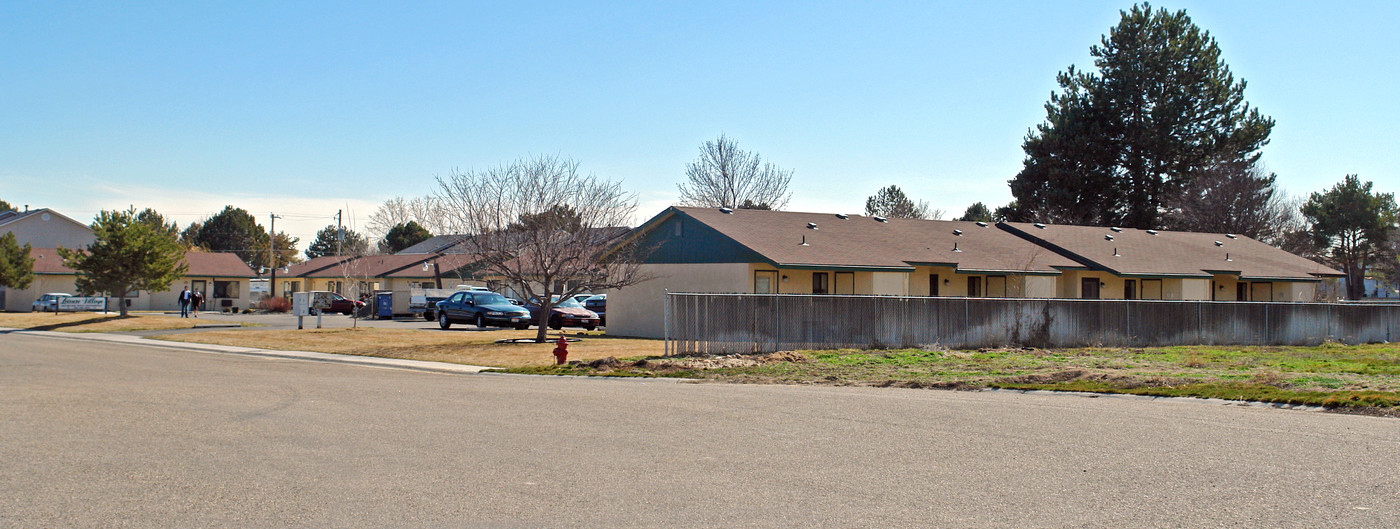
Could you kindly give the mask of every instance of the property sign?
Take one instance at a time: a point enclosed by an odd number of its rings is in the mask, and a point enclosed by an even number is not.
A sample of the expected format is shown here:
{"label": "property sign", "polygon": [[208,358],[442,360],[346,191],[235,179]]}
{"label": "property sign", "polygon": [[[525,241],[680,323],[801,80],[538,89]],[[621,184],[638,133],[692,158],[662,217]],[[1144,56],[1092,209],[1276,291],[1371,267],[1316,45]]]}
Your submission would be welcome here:
{"label": "property sign", "polygon": [[107,298],[103,297],[85,297],[71,296],[58,299],[58,311],[99,311],[105,309]]}
{"label": "property sign", "polygon": [[306,292],[295,292],[293,295],[293,313],[297,316],[306,316],[310,314],[310,295]]}

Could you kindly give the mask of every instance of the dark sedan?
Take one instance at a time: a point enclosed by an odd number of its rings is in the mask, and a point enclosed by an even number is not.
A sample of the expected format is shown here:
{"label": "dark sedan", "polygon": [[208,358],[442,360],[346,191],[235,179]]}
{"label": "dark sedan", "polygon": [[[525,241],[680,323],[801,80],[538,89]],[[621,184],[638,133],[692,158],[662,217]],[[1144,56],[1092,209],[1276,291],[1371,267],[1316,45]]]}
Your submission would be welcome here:
{"label": "dark sedan", "polygon": [[564,327],[580,327],[586,330],[595,330],[601,323],[597,314],[587,309],[580,303],[572,298],[560,299],[556,296],[546,323],[541,323],[541,315],[542,307],[538,299],[529,301],[524,307],[530,311],[532,323],[539,325],[547,325],[550,329],[558,330]]}
{"label": "dark sedan", "polygon": [[513,304],[506,298],[493,292],[481,291],[459,291],[442,301],[437,302],[435,309],[439,326],[443,329],[449,329],[452,323],[475,323],[480,329],[490,326],[507,327],[514,327],[518,329],[527,329],[531,322],[531,312]]}
{"label": "dark sedan", "polygon": [[596,313],[599,317],[600,325],[606,326],[606,310],[607,294],[600,294],[588,298],[582,302],[584,307]]}
{"label": "dark sedan", "polygon": [[329,308],[324,312],[329,312],[340,313],[346,315],[350,315],[362,308],[365,304],[364,302],[347,298],[335,293],[331,293],[331,303]]}

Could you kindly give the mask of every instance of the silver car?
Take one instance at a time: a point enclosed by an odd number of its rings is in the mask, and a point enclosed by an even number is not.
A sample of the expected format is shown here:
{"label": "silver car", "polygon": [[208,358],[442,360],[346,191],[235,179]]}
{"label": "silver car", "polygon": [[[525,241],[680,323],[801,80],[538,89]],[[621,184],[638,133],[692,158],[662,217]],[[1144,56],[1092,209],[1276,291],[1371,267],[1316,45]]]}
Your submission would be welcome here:
{"label": "silver car", "polygon": [[46,293],[32,303],[32,312],[56,312],[59,300],[66,297],[72,297],[72,294],[64,293]]}

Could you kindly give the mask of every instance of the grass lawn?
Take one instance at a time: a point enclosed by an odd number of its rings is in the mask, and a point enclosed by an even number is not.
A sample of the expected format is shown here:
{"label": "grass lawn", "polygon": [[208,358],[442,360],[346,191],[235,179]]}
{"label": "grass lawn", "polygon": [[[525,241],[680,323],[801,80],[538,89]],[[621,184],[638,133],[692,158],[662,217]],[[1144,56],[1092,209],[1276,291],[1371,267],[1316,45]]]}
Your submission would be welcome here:
{"label": "grass lawn", "polygon": [[45,313],[29,312],[31,313],[0,313],[0,327],[49,331],[74,332],[124,332],[149,330],[185,329],[194,327],[198,323],[210,323],[188,319],[131,313],[124,319],[115,312],[109,313],[77,312]]}
{"label": "grass lawn", "polygon": [[[554,365],[555,359],[552,353],[555,343],[497,344],[497,339],[534,338],[536,331],[501,330],[483,331],[472,329],[431,330],[370,328],[363,327],[356,329],[258,330],[216,331],[158,336],[162,340],[288,350],[308,351],[442,362],[508,368]],[[664,347],[661,340],[610,338],[598,332],[586,333],[569,332],[568,337],[580,340],[569,343],[569,359],[588,361],[610,357],[640,357],[661,355]],[[551,340],[557,339],[559,333],[552,330],[549,334]]]}
{"label": "grass lawn", "polygon": [[969,351],[935,350],[851,350],[783,352],[770,355],[703,356],[670,358],[631,358],[614,364],[553,366],[513,369],[518,373],[641,376],[669,376],[752,383],[818,384],[968,389],[985,388],[1030,389],[1200,397],[1325,406],[1400,416],[1400,344],[1343,345],[1326,344],[1315,347],[1195,346],[1152,348],[1092,348],[1053,350],[1012,348]]}

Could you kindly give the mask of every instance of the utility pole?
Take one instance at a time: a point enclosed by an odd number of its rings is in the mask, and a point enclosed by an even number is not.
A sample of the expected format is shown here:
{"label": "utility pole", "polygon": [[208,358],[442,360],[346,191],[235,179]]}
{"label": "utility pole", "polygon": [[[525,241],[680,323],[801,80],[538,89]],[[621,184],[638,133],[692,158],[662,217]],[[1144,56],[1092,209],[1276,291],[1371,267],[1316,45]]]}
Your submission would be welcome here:
{"label": "utility pole", "polygon": [[344,231],[342,227],[342,214],[343,210],[338,210],[336,217],[337,217],[337,236],[336,234],[337,250],[336,255],[339,256],[342,254],[342,244],[344,237]]}
{"label": "utility pole", "polygon": [[276,296],[276,261],[277,257],[276,253],[275,228],[275,220],[280,217],[274,214],[270,214],[269,242],[270,256],[270,269],[269,296]]}

